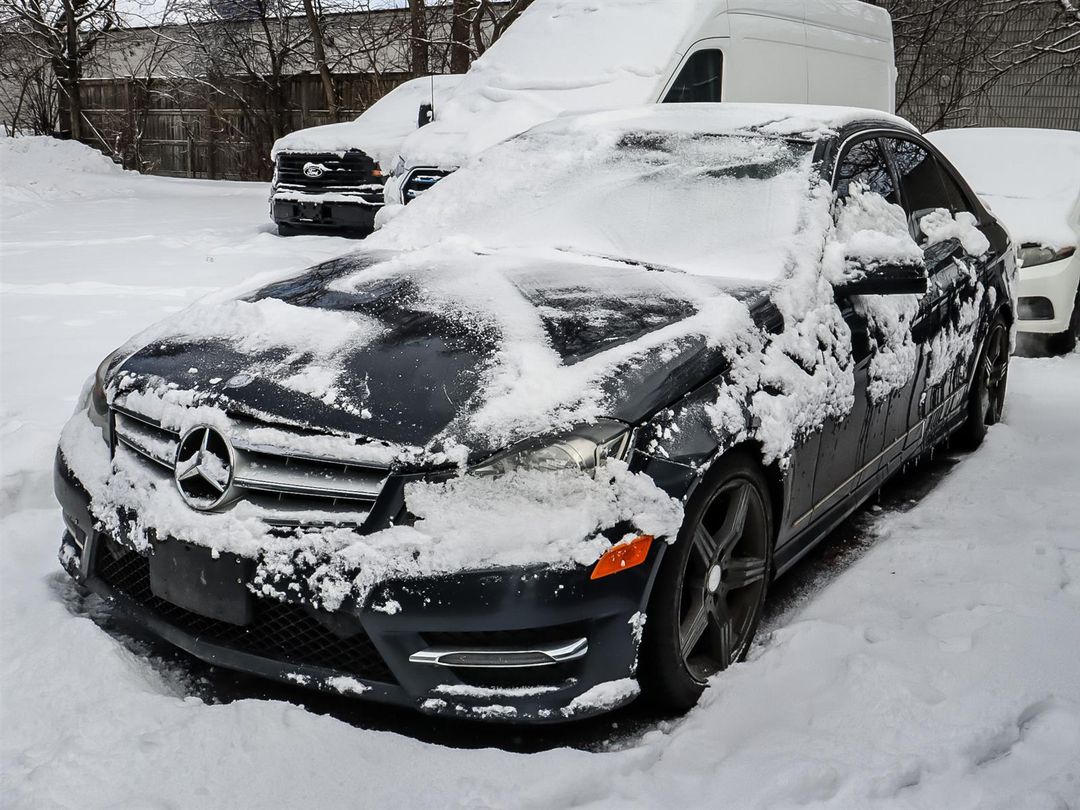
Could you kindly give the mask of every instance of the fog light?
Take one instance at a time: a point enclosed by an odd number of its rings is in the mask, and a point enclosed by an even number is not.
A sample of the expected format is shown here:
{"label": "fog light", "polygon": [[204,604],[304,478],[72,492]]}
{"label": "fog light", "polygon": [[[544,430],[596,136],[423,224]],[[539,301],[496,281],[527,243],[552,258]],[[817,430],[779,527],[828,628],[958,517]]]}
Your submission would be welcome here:
{"label": "fog light", "polygon": [[617,544],[607,551],[598,561],[590,577],[591,581],[597,579],[629,569],[645,562],[654,537],[650,535],[641,535],[628,541]]}
{"label": "fog light", "polygon": [[1018,301],[1018,312],[1020,320],[1053,320],[1055,316],[1055,311],[1052,302],[1048,299],[1044,297],[1021,297]]}

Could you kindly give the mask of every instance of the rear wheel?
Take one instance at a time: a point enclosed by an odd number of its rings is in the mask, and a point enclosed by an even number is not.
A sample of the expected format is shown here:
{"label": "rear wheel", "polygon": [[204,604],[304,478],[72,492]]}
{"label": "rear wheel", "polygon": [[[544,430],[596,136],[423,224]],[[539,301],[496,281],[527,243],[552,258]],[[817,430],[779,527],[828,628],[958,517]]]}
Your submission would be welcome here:
{"label": "rear wheel", "polygon": [[278,235],[282,237],[291,237],[302,233],[302,230],[297,226],[286,223],[279,223],[277,227]]}
{"label": "rear wheel", "polygon": [[1009,332],[1007,324],[1002,316],[998,314],[992,322],[975,367],[969,395],[967,420],[957,433],[958,443],[964,448],[973,449],[982,444],[989,427],[999,422],[1003,412],[1009,368]]}
{"label": "rear wheel", "polygon": [[650,601],[641,658],[641,679],[646,695],[663,708],[684,711],[696,704],[710,676],[745,658],[758,626],[771,571],[774,530],[768,486],[758,462],[748,453],[737,452],[718,462],[689,502],[680,536],[663,561]]}

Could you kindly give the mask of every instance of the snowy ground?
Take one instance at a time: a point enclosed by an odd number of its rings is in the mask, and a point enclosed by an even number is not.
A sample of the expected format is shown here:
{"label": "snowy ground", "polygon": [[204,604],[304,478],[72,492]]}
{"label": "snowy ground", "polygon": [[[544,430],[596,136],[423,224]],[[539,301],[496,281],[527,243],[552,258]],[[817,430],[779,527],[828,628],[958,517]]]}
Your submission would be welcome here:
{"label": "snowy ground", "polygon": [[36,182],[9,152],[4,156],[0,240],[2,351],[0,358],[0,605],[0,805],[16,807],[597,807],[1080,808],[1080,362],[1080,357],[1014,361],[1006,423],[992,430],[984,449],[956,464],[914,508],[866,515],[875,544],[821,591],[796,594],[797,608],[773,613],[772,630],[749,661],[718,678],[697,709],[681,721],[662,722],[587,750],[563,747],[526,755],[498,749],[464,750],[417,739],[407,721],[394,731],[363,728],[277,698],[210,702],[192,676],[204,670],[139,654],[143,647],[102,631],[110,616],[98,599],[81,599],[60,571],[55,555],[62,524],[50,492],[54,441],[82,383],[101,357],[138,329],[199,295],[257,273],[301,266],[350,248],[343,239],[277,239],[264,221],[265,186],[141,178],[109,172],[82,175],[83,159],[59,152],[51,158],[64,182]]}

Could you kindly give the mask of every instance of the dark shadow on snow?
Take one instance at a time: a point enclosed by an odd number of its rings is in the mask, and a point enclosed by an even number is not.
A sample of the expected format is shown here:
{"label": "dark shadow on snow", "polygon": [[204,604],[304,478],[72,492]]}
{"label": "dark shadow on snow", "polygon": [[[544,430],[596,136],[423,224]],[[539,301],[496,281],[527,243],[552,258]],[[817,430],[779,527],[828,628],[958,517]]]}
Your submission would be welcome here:
{"label": "dark shadow on snow", "polygon": [[[197,697],[210,704],[224,704],[243,699],[279,700],[298,705],[314,713],[334,717],[357,728],[394,732],[425,742],[460,748],[495,748],[524,753],[567,747],[592,751],[603,751],[633,746],[646,731],[678,725],[680,718],[661,713],[641,701],[605,716],[557,725],[516,727],[461,720],[433,718],[414,711],[314,692],[211,666],[138,630],[104,600],[77,586],[64,574],[58,573],[49,581],[57,596],[73,615],[91,619],[133,654],[142,657],[160,679],[164,694]],[[790,622],[815,594],[838,577],[875,543],[877,525],[883,515],[907,511],[938,485],[964,457],[959,455],[939,454],[889,481],[875,501],[859,510],[771,587],[757,646],[767,646],[770,632]]]}

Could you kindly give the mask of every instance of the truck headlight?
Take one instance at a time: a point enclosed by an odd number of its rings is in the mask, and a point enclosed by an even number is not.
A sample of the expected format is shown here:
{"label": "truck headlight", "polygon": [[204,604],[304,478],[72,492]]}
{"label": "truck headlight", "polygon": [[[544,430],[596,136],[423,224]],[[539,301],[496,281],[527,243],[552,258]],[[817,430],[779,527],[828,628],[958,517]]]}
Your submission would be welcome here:
{"label": "truck headlight", "polygon": [[610,459],[624,460],[630,448],[631,429],[623,423],[604,419],[591,424],[582,425],[552,439],[524,442],[470,469],[469,474],[483,476],[498,476],[517,470],[530,470],[553,471],[567,470],[585,473],[594,476],[597,469]]}

